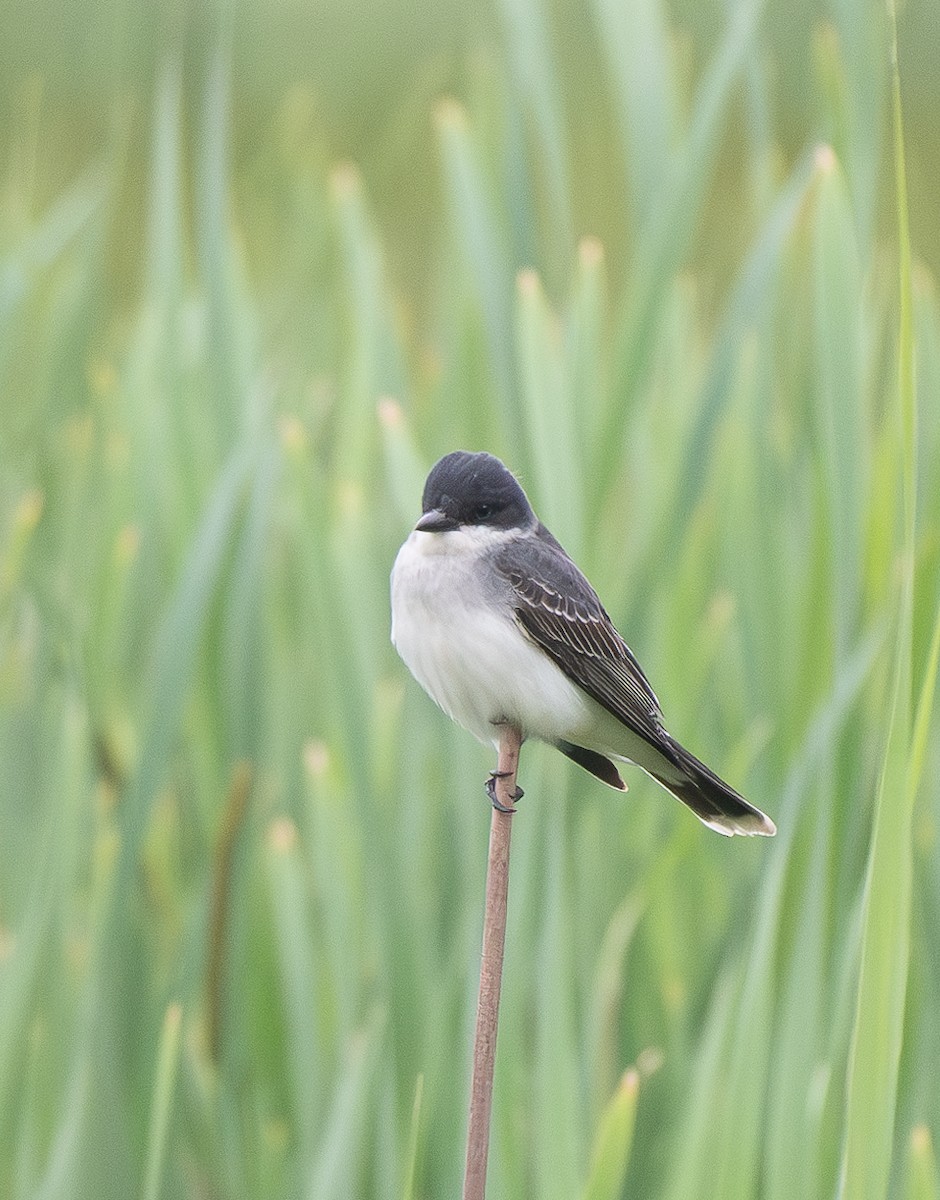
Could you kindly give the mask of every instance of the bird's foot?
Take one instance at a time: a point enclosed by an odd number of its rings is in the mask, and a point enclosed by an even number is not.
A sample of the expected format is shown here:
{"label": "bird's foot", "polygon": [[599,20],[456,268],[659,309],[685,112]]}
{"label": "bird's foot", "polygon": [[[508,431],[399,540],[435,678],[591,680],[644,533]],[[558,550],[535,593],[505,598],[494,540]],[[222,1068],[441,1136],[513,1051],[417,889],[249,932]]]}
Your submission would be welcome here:
{"label": "bird's foot", "polygon": [[498,799],[496,791],[496,780],[510,776],[513,772],[506,772],[492,771],[485,785],[486,792],[493,806],[497,811],[511,815],[516,811],[514,804],[524,796],[524,790],[520,787],[516,787],[511,798],[513,802],[512,806],[503,805]]}

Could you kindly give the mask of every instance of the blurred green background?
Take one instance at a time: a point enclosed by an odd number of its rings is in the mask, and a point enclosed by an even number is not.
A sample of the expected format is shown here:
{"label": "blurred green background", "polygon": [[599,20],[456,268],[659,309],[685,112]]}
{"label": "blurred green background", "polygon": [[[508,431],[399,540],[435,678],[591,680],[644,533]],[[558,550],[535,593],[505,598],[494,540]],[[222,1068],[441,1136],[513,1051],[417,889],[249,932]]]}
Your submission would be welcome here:
{"label": "blurred green background", "polygon": [[[903,144],[892,99],[890,14],[867,0],[765,4],[757,0],[497,0],[489,4],[76,4],[4,0],[0,67],[0,1197],[28,1198],[435,1198],[460,1194],[489,810],[482,786],[493,756],[439,714],[388,645],[387,572],[418,511],[425,470],[456,446],[491,449],[517,471],[542,516],[589,574],[656,686],[671,730],[778,822],[774,842],[718,839],[637,771],[620,797],[538,745],[523,750],[491,1151],[490,1195],[545,1199],[938,1197],[940,1010],[940,757],[934,713],[940,572],[939,12],[932,0],[909,0],[897,16]],[[898,201],[895,155],[904,148],[909,202]]]}

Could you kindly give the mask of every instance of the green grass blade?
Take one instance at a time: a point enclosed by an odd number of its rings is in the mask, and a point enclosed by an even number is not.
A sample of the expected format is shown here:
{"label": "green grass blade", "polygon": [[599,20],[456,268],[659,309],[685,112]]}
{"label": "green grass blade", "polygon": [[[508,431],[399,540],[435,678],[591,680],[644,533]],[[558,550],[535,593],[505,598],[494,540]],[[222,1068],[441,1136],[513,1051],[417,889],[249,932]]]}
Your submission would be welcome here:
{"label": "green grass blade", "polygon": [[403,529],[409,528],[417,519],[424,482],[428,472],[428,465],[421,456],[403,410],[396,400],[385,397],[379,401],[378,415],[383,442],[388,483],[394,506],[396,518]]}
{"label": "green grass blade", "polygon": [[919,1125],[912,1130],[909,1143],[907,1167],[907,1185],[903,1193],[905,1200],[938,1200],[940,1196],[940,1179],[930,1131],[926,1125]]}
{"label": "green grass blade", "polygon": [[[370,1024],[356,1035],[348,1049],[320,1146],[313,1161],[313,1167],[305,1194],[308,1200],[329,1200],[333,1197],[359,1195],[361,1190],[367,1153],[365,1141],[368,1092],[373,1083],[382,1036],[382,1020],[375,1014]],[[390,1179],[395,1177],[394,1166],[389,1173]]]}
{"label": "green grass blade", "polygon": [[814,782],[829,756],[873,661],[873,647],[870,642],[858,647],[837,679],[831,698],[816,716],[803,754],[794,765],[781,807],[779,827],[761,897],[738,1010],[735,1019],[727,1085],[727,1108],[711,1152],[719,1180],[715,1196],[752,1195],[756,1189],[761,1157],[761,1139],[767,1085],[772,1067],[772,1045],[766,1033],[774,1024],[777,982],[774,968],[785,917],[786,879],[794,844],[798,835],[797,822],[813,790]]}
{"label": "green grass blade", "polygon": [[855,1026],[849,1067],[845,1141],[840,1195],[847,1197],[883,1196],[892,1160],[897,1073],[901,1047],[910,937],[911,869],[911,799],[907,786],[910,740],[910,601],[903,599],[890,716],[890,731],[878,793],[864,904],[864,937]]}
{"label": "green grass blade", "polygon": [[691,1123],[698,1135],[678,1156],[679,1167],[667,1194],[678,1200],[695,1180],[693,1191],[701,1196],[753,1195],[760,1166],[761,1139],[771,1048],[768,1031],[773,1028],[776,991],[775,963],[785,911],[787,873],[801,813],[811,793],[815,779],[841,731],[873,666],[876,644],[869,640],[858,647],[837,679],[831,695],[814,715],[806,745],[792,768],[779,809],[778,828],[753,925],[752,943],[741,967],[741,982],[731,1003],[724,991],[714,1001],[721,1004],[721,1026],[710,1030],[709,1072],[701,1074],[700,1089],[693,1093]]}
{"label": "green grass blade", "polygon": [[233,6],[223,2],[215,7],[212,41],[206,57],[201,99],[195,201],[196,246],[206,298],[207,340],[206,364],[212,397],[211,425],[214,444],[224,450],[230,445],[230,429],[242,427],[246,436],[255,433],[259,415],[252,411],[250,390],[256,356],[256,332],[245,299],[245,284],[241,277],[229,217],[231,73]]}
{"label": "green grass blade", "polygon": [[291,1092],[291,1111],[296,1139],[309,1155],[318,1125],[325,1075],[321,1041],[322,1012],[318,1020],[318,1011],[324,992],[319,982],[311,935],[313,925],[296,828],[287,818],[279,818],[270,828],[267,840],[267,882],[271,900],[273,930],[281,981],[281,991],[287,1042],[293,1048],[286,1066]]}
{"label": "green grass blade", "polygon": [[702,81],[688,135],[674,159],[674,168],[651,210],[649,229],[644,229],[623,318],[618,332],[608,411],[600,443],[596,448],[598,476],[605,490],[614,476],[624,443],[624,403],[645,384],[668,291],[686,250],[686,238],[676,234],[681,229],[688,235],[697,223],[720,129],[733,89],[747,58],[751,53],[764,0],[745,0],[733,9],[723,38]]}
{"label": "green grass blade", "polygon": [[617,1200],[622,1195],[633,1137],[640,1080],[637,1071],[631,1068],[624,1075],[617,1090],[601,1116],[595,1137],[591,1170],[585,1188],[581,1194],[582,1200]]}
{"label": "green grass blade", "polygon": [[515,386],[511,347],[505,333],[512,325],[511,296],[511,261],[507,239],[494,210],[493,198],[486,182],[464,109],[451,99],[438,104],[435,117],[449,197],[463,260],[471,280],[485,330],[490,364],[500,404],[499,441],[507,447],[510,457],[517,461],[523,444],[513,429],[512,417],[515,413]]}
{"label": "green grass blade", "polygon": [[715,982],[706,1016],[700,1032],[687,1094],[684,1098],[686,1112],[680,1126],[681,1131],[670,1151],[668,1176],[660,1193],[669,1200],[687,1200],[689,1196],[706,1197],[713,1195],[713,1166],[711,1160],[711,1147],[715,1126],[715,1115],[725,1103],[725,1066],[733,1034],[732,1015],[737,985],[730,972],[725,972]]}
{"label": "green grass blade", "polygon": [[887,745],[878,790],[864,898],[864,931],[856,1017],[849,1063],[845,1134],[839,1195],[854,1200],[884,1196],[893,1159],[895,1111],[908,972],[912,878],[911,822],[915,795],[911,743],[912,638],[915,553],[916,407],[912,304],[905,161],[896,33],[893,29],[893,122],[899,255],[898,412],[903,511],[903,563],[897,623],[897,637]]}
{"label": "green grass blade", "polygon": [[424,1075],[419,1075],[416,1084],[411,1119],[408,1147],[405,1158],[405,1167],[406,1173],[404,1186],[402,1192],[402,1200],[417,1200],[416,1185],[418,1150],[422,1110],[424,1079]]}
{"label": "green grass blade", "polygon": [[[768,301],[774,275],[813,176],[813,160],[807,157],[799,163],[782,189],[755,242],[741,271],[716,334],[708,369],[700,389],[681,467],[675,473],[675,491],[665,528],[649,551],[650,555],[656,554],[661,543],[671,544],[688,524],[703,489],[719,424],[728,404],[741,346],[758,315]],[[641,580],[651,573],[653,566],[644,563],[638,575]]]}
{"label": "green grass blade", "polygon": [[163,312],[169,312],[178,304],[182,282],[183,260],[183,236],[181,210],[181,165],[182,81],[180,64],[174,56],[162,63],[158,76],[156,98],[153,112],[151,181],[146,244],[146,277],[144,291],[149,303]]}
{"label": "green grass blade", "polygon": [[546,523],[560,540],[575,553],[583,538],[583,473],[578,447],[576,406],[567,384],[562,360],[559,322],[549,309],[539,278],[533,271],[523,271],[517,279],[520,372],[527,437],[533,459],[532,498]]}
{"label": "green grass blade", "polygon": [[617,1027],[624,998],[625,982],[625,962],[629,948],[645,908],[644,898],[629,892],[612,915],[604,934],[591,983],[591,1008],[587,1027],[592,1068],[592,1094],[599,1099],[609,1094],[615,1072],[617,1049]]}
{"label": "green grass blade", "polygon": [[829,902],[827,872],[831,847],[832,806],[828,802],[830,771],[824,769],[804,808],[801,822],[807,827],[802,840],[811,842],[809,870],[798,891],[803,896],[794,934],[794,948],[780,988],[779,1032],[775,1036],[773,1084],[768,1097],[766,1167],[767,1200],[787,1200],[795,1194],[808,1199],[819,1192],[820,1168],[820,1110],[814,1099],[824,1057],[834,1049],[824,1044],[825,1004],[827,973],[826,914]]}
{"label": "green grass blade", "polygon": [[224,691],[220,707],[224,718],[227,765],[243,759],[256,763],[261,755],[264,725],[263,683],[265,672],[263,625],[265,563],[271,532],[271,514],[280,463],[275,447],[269,442],[258,445],[258,460],[251,486],[226,588],[219,671]]}
{"label": "green grass blade", "polygon": [[562,1200],[577,1194],[581,1165],[577,1159],[582,1146],[583,1104],[580,1097],[578,1073],[573,1051],[572,973],[568,949],[571,943],[569,931],[570,909],[563,852],[564,838],[563,821],[552,821],[545,833],[547,839],[544,917],[537,965],[540,1001],[536,1035],[536,1065],[534,1094],[536,1193],[540,1200]]}
{"label": "green grass blade", "polygon": [[564,261],[572,251],[574,242],[570,206],[571,191],[562,104],[558,73],[553,63],[547,21],[548,9],[538,0],[500,0],[499,6],[505,23],[514,79],[524,106],[530,111],[547,177],[547,188],[550,199],[550,221],[557,260]]}
{"label": "green grass blade", "polygon": [[594,0],[593,9],[617,107],[619,127],[628,174],[632,207],[642,228],[649,222],[658,197],[663,195],[672,172],[678,125],[676,87],[668,42],[669,38],[666,16],[658,0],[640,0],[627,6],[615,0]]}
{"label": "green grass blade", "polygon": [[884,52],[884,5],[874,0],[861,9],[851,0],[836,0],[827,10],[827,17],[831,14],[837,39],[842,85],[836,132],[838,136],[836,147],[840,160],[849,165],[849,182],[862,245],[869,245],[876,213],[877,182],[884,139],[889,125],[883,118],[886,97],[890,101],[891,82]]}
{"label": "green grass blade", "polygon": [[162,1193],[163,1170],[170,1124],[179,1055],[183,1009],[175,1003],[168,1007],[164,1021],[159,1044],[151,1110],[144,1180],[140,1200],[159,1200]]}
{"label": "green grass blade", "polygon": [[858,398],[863,394],[861,326],[857,298],[862,285],[856,240],[854,214],[850,211],[843,176],[833,156],[820,149],[817,153],[818,190],[814,234],[814,310],[816,377],[821,395],[815,407],[821,422],[820,439],[830,507],[832,553],[834,569],[833,627],[835,655],[841,657],[854,637],[858,615],[863,523],[862,499],[868,488],[867,449],[871,440],[866,424],[868,412]]}
{"label": "green grass blade", "polygon": [[390,314],[384,258],[358,172],[349,164],[336,168],[332,176],[332,197],[348,290],[349,336],[348,368],[344,381],[344,418],[338,430],[337,475],[344,483],[365,484],[377,436],[374,407],[381,396],[403,397],[405,385],[396,332]]}
{"label": "green grass blade", "polygon": [[226,555],[230,550],[254,454],[254,450],[234,454],[218,480],[193,540],[176,590],[168,606],[155,644],[146,717],[142,726],[140,760],[123,805],[121,848],[111,920],[120,921],[119,905],[136,864],[154,796],[166,776],[183,709],[196,668],[197,653]]}
{"label": "green grass blade", "polygon": [[[45,1047],[46,1058],[55,1061],[62,1050],[56,1039],[65,1030],[73,1032],[74,1013],[61,1011],[63,981],[61,974],[62,931],[76,879],[83,877],[83,857],[89,853],[89,834],[84,825],[84,784],[89,768],[87,710],[71,696],[60,699],[61,712],[51,711],[39,729],[47,753],[49,776],[57,781],[55,820],[45,820],[28,877],[29,888],[21,920],[13,930],[6,930],[7,945],[0,977],[0,1138],[9,1147],[15,1145],[23,1063],[30,1040]],[[43,1007],[43,999],[50,1001],[47,1022],[30,1031]]]}
{"label": "green grass blade", "polygon": [[53,264],[90,224],[106,197],[106,177],[102,167],[91,167],[55,201],[51,204],[41,217],[13,248],[4,247],[5,252],[0,261],[0,330],[6,331],[18,306],[24,301],[35,282],[37,273]]}
{"label": "green grass blade", "polygon": [[915,711],[909,763],[909,788],[912,798],[917,796],[920,788],[928,748],[940,660],[940,609],[938,607]]}
{"label": "green grass blade", "polygon": [[602,407],[601,402],[605,385],[607,344],[605,323],[608,304],[604,246],[595,238],[586,236],[579,244],[574,290],[567,316],[566,339],[566,358],[570,365],[569,403],[576,416],[576,435],[578,450],[582,463],[595,444],[599,431],[596,426]]}

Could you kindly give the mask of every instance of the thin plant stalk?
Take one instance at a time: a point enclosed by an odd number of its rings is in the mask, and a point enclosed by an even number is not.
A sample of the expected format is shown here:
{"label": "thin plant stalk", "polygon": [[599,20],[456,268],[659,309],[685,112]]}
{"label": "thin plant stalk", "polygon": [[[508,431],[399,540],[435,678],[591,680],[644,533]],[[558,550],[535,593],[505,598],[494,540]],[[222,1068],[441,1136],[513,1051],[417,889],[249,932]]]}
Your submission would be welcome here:
{"label": "thin plant stalk", "polygon": [[[463,1194],[463,1200],[483,1200],[485,1194],[498,1018],[506,925],[512,812],[503,812],[494,806],[491,821],[478,1005],[473,1057],[466,1163]],[[495,787],[496,800],[511,811],[516,794],[516,778],[521,740],[519,730],[506,726],[501,729]]]}

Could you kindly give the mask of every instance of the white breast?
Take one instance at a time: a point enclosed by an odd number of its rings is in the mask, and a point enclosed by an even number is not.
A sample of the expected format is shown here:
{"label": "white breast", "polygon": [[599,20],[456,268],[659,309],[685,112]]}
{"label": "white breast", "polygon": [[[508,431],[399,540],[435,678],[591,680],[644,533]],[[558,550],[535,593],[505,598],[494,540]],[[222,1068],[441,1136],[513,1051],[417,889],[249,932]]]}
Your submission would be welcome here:
{"label": "white breast", "polygon": [[573,731],[589,724],[594,705],[524,633],[513,618],[508,583],[504,597],[480,584],[479,555],[505,534],[489,528],[476,527],[444,533],[413,532],[399,551],[391,576],[392,640],[411,673],[447,714],[485,743],[496,742],[495,725],[506,720],[518,726],[524,735],[548,740],[571,739]]}

